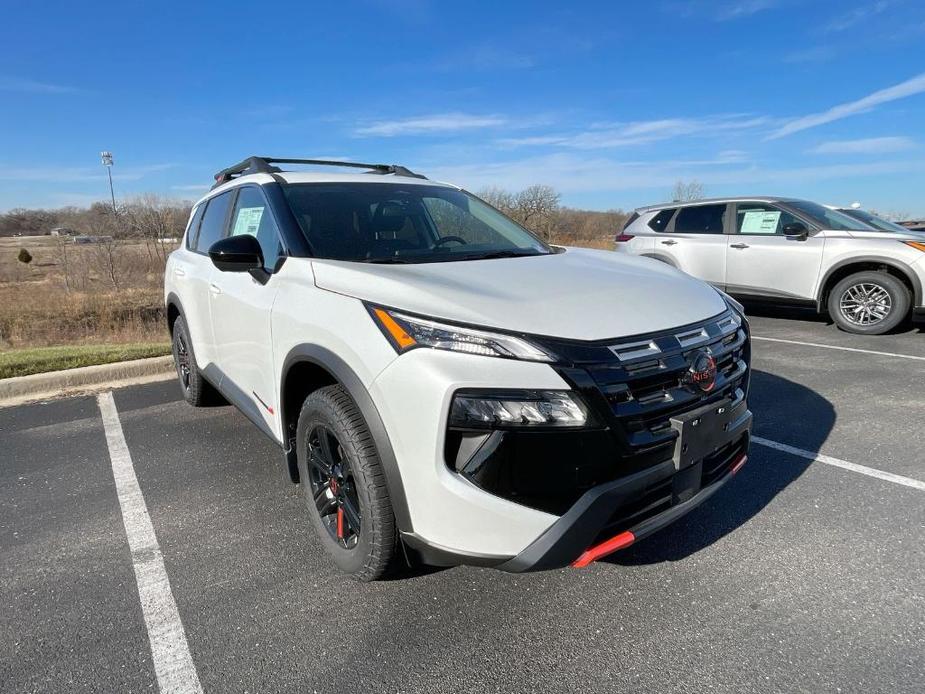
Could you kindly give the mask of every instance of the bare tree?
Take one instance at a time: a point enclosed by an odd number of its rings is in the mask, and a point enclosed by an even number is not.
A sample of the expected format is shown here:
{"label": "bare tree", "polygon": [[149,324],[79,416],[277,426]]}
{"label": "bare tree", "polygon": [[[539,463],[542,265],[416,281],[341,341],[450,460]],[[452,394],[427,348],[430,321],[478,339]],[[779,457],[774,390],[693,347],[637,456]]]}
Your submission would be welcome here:
{"label": "bare tree", "polygon": [[107,279],[114,289],[119,289],[119,265],[118,242],[110,236],[106,237],[99,237],[92,245],[92,256],[96,270]]}
{"label": "bare tree", "polygon": [[173,250],[172,240],[182,236],[189,215],[190,207],[188,203],[176,204],[151,193],[137,198],[126,205],[122,211],[122,217],[130,235],[145,242],[149,256],[157,259],[163,268],[168,254]]}
{"label": "bare tree", "polygon": [[481,189],[477,195],[483,200],[506,214],[510,215],[514,209],[516,196],[511,192],[496,186],[492,186]]}
{"label": "bare tree", "polygon": [[688,182],[679,179],[675,184],[672,193],[672,201],[679,202],[683,202],[702,199],[704,196],[704,187],[698,180],[692,180]]}

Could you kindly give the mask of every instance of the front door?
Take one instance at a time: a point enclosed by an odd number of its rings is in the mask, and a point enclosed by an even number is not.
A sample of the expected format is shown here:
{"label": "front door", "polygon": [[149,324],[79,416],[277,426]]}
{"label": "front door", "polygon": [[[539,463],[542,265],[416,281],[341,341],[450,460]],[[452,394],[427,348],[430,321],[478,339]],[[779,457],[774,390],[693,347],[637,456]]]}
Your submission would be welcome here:
{"label": "front door", "polygon": [[784,234],[784,229],[791,224],[806,224],[789,212],[773,204],[760,202],[739,202],[736,206],[736,232],[728,236],[728,248],[726,266],[726,286],[729,293],[785,299],[812,299],[820,270],[825,239],[823,235],[810,235],[805,240]]}
{"label": "front door", "polygon": [[264,423],[272,433],[279,435],[278,417],[279,411],[271,335],[271,311],[278,289],[274,273],[282,254],[276,222],[262,191],[255,184],[239,188],[228,229],[230,235],[253,234],[260,243],[264,258],[264,272],[224,272],[214,268],[210,282],[211,311],[218,366],[223,371],[222,388],[251,418]]}

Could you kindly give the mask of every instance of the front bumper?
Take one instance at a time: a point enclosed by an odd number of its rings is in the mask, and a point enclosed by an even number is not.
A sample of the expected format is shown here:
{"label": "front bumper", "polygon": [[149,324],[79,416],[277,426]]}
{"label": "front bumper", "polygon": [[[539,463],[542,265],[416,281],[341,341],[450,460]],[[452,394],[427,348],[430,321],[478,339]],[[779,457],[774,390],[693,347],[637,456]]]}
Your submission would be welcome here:
{"label": "front bumper", "polygon": [[[721,316],[693,329],[683,328],[653,336],[645,355],[615,353],[608,343],[555,344],[555,352],[566,357],[562,366],[479,357],[433,350],[414,350],[393,361],[371,384],[370,392],[379,409],[400,466],[412,524],[401,529],[404,542],[429,563],[440,565],[468,564],[494,566],[511,571],[529,571],[571,564],[588,548],[616,533],[634,529],[642,536],[667,523],[707,498],[731,472],[737,456],[747,449],[751,413],[747,411],[748,367],[747,326],[727,325]],[[486,389],[576,390],[596,414],[596,426],[571,433],[505,433],[502,443],[477,465],[446,424],[450,403],[457,390]],[[728,402],[733,421],[704,452],[703,460],[672,460],[678,434],[668,422],[699,407]],[[716,388],[705,396],[678,382],[693,352],[707,348],[716,356]]]}
{"label": "front bumper", "polygon": [[[561,568],[570,565],[583,565],[624,547],[661,529],[700,505],[722,487],[741,467],[747,457],[752,414],[747,410],[736,427],[743,430],[741,436],[715,457],[701,462],[681,471],[676,471],[674,463],[670,460],[627,477],[590,490],[565,514],[540,537],[518,555],[495,567],[513,573]],[[664,509],[652,514],[652,507]]]}

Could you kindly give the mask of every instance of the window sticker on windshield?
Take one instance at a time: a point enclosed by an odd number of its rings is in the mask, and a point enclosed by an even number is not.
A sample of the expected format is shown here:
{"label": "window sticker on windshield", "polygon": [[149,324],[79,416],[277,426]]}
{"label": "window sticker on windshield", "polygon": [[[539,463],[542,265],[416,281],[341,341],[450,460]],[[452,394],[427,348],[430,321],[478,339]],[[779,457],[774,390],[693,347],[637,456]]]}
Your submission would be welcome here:
{"label": "window sticker on windshield", "polygon": [[253,236],[257,235],[264,208],[264,206],[258,207],[243,207],[239,209],[232,232],[232,236],[245,234]]}
{"label": "window sticker on windshield", "polygon": [[765,234],[775,234],[777,231],[778,223],[781,215],[780,211],[757,210],[745,211],[740,231],[740,233]]}

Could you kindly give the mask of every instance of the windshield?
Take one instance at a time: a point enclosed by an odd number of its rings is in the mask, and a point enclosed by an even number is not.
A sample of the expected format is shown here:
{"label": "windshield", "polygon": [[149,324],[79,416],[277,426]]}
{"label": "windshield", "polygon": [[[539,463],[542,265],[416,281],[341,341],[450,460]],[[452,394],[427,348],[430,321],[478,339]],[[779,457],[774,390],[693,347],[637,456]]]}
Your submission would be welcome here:
{"label": "windshield", "polygon": [[549,254],[552,250],[526,230],[487,204],[464,192],[449,187],[393,183],[309,183],[284,185],[286,198],[316,257],[363,262],[419,263]]}
{"label": "windshield", "polygon": [[883,219],[864,210],[860,209],[840,209],[839,211],[854,218],[859,219],[875,229],[886,232],[897,233],[908,233],[909,229],[893,222]]}
{"label": "windshield", "polygon": [[830,209],[816,203],[802,200],[789,200],[785,203],[790,207],[810,218],[818,226],[823,229],[852,231],[853,230],[868,231],[875,230],[870,225],[836,210]]}

